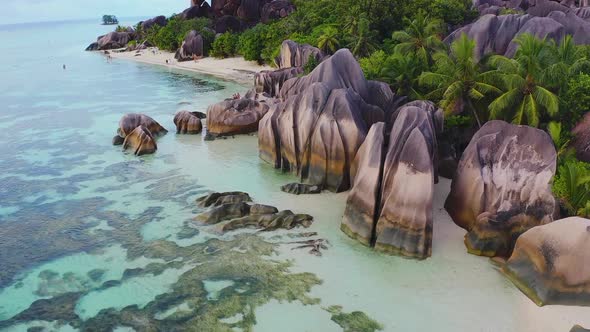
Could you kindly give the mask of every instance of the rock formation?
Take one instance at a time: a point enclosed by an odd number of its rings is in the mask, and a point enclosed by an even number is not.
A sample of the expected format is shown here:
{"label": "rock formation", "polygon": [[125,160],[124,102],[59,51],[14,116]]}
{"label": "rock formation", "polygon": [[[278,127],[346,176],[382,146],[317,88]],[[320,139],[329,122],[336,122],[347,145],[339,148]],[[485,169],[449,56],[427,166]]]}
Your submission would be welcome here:
{"label": "rock formation", "polygon": [[301,226],[307,228],[312,224],[313,220],[312,216],[305,214],[295,214],[289,210],[279,211],[276,207],[259,204],[248,204],[252,201],[250,197],[247,193],[241,192],[229,192],[225,193],[213,193],[197,199],[197,204],[201,207],[205,207],[210,208],[194,218],[195,222],[202,225],[215,225],[220,232],[226,232],[244,228],[256,228],[266,231],[270,231],[278,229],[290,229]]}
{"label": "rock formation", "polygon": [[174,123],[177,128],[177,134],[199,134],[202,130],[202,124],[201,119],[206,118],[206,114],[199,112],[180,111],[175,115],[174,119]]}
{"label": "rock formation", "polygon": [[349,50],[342,49],[316,67],[309,75],[290,79],[285,82],[279,93],[279,101],[259,123],[259,149],[261,158],[278,168],[298,174],[303,182],[338,192],[350,188],[350,168],[353,160],[371,125],[384,120],[387,116],[384,111],[390,109],[396,98],[387,85],[378,84],[365,79],[361,69]]}
{"label": "rock formation", "polygon": [[119,127],[117,131],[119,135],[124,138],[136,128],[140,126],[144,126],[155,136],[159,136],[167,133],[167,130],[160,125],[157,121],[146,115],[137,113],[131,113],[123,116],[119,122]]}
{"label": "rock formation", "polygon": [[240,32],[245,29],[246,25],[242,23],[239,19],[234,16],[229,15],[225,15],[216,19],[214,25],[214,31],[217,33],[224,33],[228,31],[236,32]]}
{"label": "rock formation", "polygon": [[292,194],[296,195],[307,194],[317,194],[321,193],[322,190],[320,186],[315,185],[311,185],[299,183],[291,183],[284,185],[281,187],[281,191]]}
{"label": "rock formation", "polygon": [[487,256],[509,256],[519,235],[533,227],[551,222],[559,209],[551,191],[551,181],[556,169],[556,152],[552,141],[548,134],[532,127],[512,125],[502,121],[489,121],[474,136],[462,156],[452,183],[451,190],[445,204],[446,209],[456,224],[467,230],[465,243],[470,253]]}
{"label": "rock formation", "polygon": [[161,16],[157,16],[148,20],[139,22],[140,27],[141,26],[142,31],[147,31],[152,27],[156,25],[161,26],[166,26],[168,22],[166,17],[162,15]]}
{"label": "rock formation", "polygon": [[141,156],[140,155],[153,153],[158,149],[155,140],[155,136],[164,135],[168,131],[152,118],[143,114],[131,113],[123,116],[120,121],[116,136],[112,140],[113,145],[123,145],[123,149],[132,149],[135,155]]}
{"label": "rock formation", "polygon": [[126,47],[129,41],[134,40],[135,36],[134,32],[111,32],[103,36],[98,37],[96,43],[92,43],[86,50],[90,51],[101,50],[106,50],[122,48]]}
{"label": "rock formation", "polygon": [[138,156],[154,153],[158,149],[154,138],[152,134],[148,128],[142,125],[137,127],[126,136],[123,143],[123,150],[129,149],[133,150],[134,154]]}
{"label": "rock formation", "polygon": [[295,6],[288,0],[275,0],[265,4],[262,8],[260,14],[262,23],[267,23],[273,20],[284,18],[286,17],[295,11]]}
{"label": "rock formation", "polygon": [[320,49],[307,44],[299,44],[290,40],[286,40],[282,42],[280,52],[280,56],[277,62],[279,68],[304,67],[312,56],[319,63],[326,57]]}
{"label": "rock formation", "polygon": [[275,70],[269,70],[261,71],[255,74],[255,87],[257,93],[266,93],[273,97],[277,97],[284,83],[288,80],[296,77],[303,74],[303,68],[299,67],[291,67]]}
{"label": "rock formation", "polygon": [[192,29],[186,36],[180,48],[176,51],[175,58],[179,61],[188,61],[193,60],[194,57],[200,57],[204,56],[204,41],[202,36],[196,31]]}
{"label": "rock formation", "polygon": [[[572,8],[550,0],[520,1],[494,1],[477,1],[476,5],[483,14],[476,22],[460,28],[452,33],[444,41],[450,43],[464,34],[475,40],[477,44],[476,53],[478,57],[491,53],[513,56],[518,46],[512,40],[522,33],[529,33],[541,38],[545,37],[559,41],[567,34],[572,35],[574,40],[578,44],[590,44],[590,8]],[[498,16],[501,7],[517,8],[524,13]]]}
{"label": "rock formation", "polygon": [[211,9],[210,5],[206,2],[204,2],[201,4],[195,5],[188,8],[181,13],[180,16],[182,19],[187,20],[203,17],[210,17],[211,15]]}
{"label": "rock formation", "polygon": [[352,168],[353,186],[348,198],[341,228],[346,234],[366,245],[374,246],[376,250],[412,258],[423,259],[431,256],[432,240],[432,204],[436,172],[437,134],[442,131],[442,111],[429,102],[417,101],[402,106],[395,114],[391,128],[383,123],[374,124],[357,154]]}
{"label": "rock formation", "polygon": [[259,120],[269,111],[269,104],[264,101],[259,101],[243,97],[244,98],[227,99],[219,103],[209,106],[207,113],[207,129],[208,135],[217,136],[224,136],[238,134],[246,134],[254,132],[258,129]]}
{"label": "rock formation", "polygon": [[558,220],[546,225],[536,227],[527,231],[518,238],[513,253],[504,266],[502,270],[517,286],[539,306],[554,304],[590,306],[590,220],[577,217]]}
{"label": "rock formation", "polygon": [[585,162],[590,162],[590,113],[586,113],[580,122],[576,125],[572,131],[572,135],[574,138],[572,144],[576,152],[577,158]]}

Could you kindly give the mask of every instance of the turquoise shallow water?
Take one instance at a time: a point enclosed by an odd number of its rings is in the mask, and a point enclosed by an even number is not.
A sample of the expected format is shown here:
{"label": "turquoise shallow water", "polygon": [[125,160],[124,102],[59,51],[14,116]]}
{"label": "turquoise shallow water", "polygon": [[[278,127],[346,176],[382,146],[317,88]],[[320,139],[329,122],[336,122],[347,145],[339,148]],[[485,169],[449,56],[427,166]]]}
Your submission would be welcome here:
{"label": "turquoise shallow water", "polygon": [[[95,330],[140,331],[156,325],[162,330],[240,330],[250,326],[256,331],[343,331],[326,309],[332,305],[341,305],[345,314],[357,310],[380,323],[385,331],[567,331],[575,323],[590,325],[589,308],[553,307],[537,308],[496,271],[486,259],[466,254],[462,241],[463,231],[453,224],[441,207],[450,182],[443,180],[437,187],[433,258],[420,263],[374,253],[347,238],[338,230],[346,194],[293,197],[278,191],[281,184],[295,180],[258,160],[256,136],[206,142],[199,136],[176,136],[171,118],[177,110],[205,111],[207,106],[247,87],[205,76],[125,61],[106,62],[103,56],[82,51],[95,36],[113,29],[90,22],[73,22],[0,27],[0,197],[0,330],[25,331],[31,327],[42,327],[50,331]],[[268,244],[288,242],[287,231],[253,236],[249,233],[220,236],[207,227],[192,229],[190,221],[199,211],[193,199],[209,191],[241,190],[249,192],[256,201],[311,214],[316,218],[312,229],[332,244],[322,257],[314,257],[287,244]],[[172,132],[159,139],[157,154],[138,158],[110,145],[120,117],[129,112],[143,112],[153,117]]]}

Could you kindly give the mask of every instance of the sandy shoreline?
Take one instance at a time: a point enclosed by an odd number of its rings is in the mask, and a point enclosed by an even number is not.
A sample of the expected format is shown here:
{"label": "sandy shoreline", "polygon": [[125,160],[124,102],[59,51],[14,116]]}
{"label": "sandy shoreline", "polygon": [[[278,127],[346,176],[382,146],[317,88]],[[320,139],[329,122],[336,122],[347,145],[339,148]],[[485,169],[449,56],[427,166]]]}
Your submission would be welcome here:
{"label": "sandy shoreline", "polygon": [[[253,61],[247,61],[241,57],[237,57],[221,59],[210,57],[203,58],[195,61],[178,62],[174,57],[174,53],[158,50],[154,48],[150,48],[145,50],[126,52],[119,52],[111,51],[110,53],[113,59],[123,59],[152,64],[211,75],[222,79],[234,81],[242,84],[253,85],[254,79],[254,74],[260,71],[273,69],[270,66],[260,65]],[[169,61],[168,65],[165,60]]]}

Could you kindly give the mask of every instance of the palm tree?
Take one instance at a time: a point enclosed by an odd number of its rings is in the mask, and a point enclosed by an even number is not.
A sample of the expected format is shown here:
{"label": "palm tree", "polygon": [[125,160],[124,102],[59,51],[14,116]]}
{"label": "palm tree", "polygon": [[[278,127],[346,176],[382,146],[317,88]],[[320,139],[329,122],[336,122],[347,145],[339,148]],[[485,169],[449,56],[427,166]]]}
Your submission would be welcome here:
{"label": "palm tree", "polygon": [[571,35],[566,35],[558,45],[551,41],[548,46],[551,59],[553,63],[549,65],[545,73],[544,81],[552,83],[554,87],[560,90],[564,87],[571,78],[581,73],[590,73],[590,61],[585,57],[581,48],[575,44]]}
{"label": "palm tree", "polygon": [[354,36],[354,40],[349,46],[351,47],[351,51],[355,56],[360,57],[367,56],[377,49],[374,39],[375,32],[370,29],[370,24],[369,20],[365,17],[360,17],[358,21],[357,33]]}
{"label": "palm tree", "polygon": [[552,56],[549,44],[543,39],[539,39],[529,34],[521,34],[515,40],[519,47],[513,60],[499,55],[490,57],[490,64],[499,70],[504,92],[489,105],[490,117],[496,119],[511,117],[513,124],[527,124],[535,127],[539,126],[541,113],[545,112],[551,116],[558,114],[559,104],[558,97],[547,88],[552,83],[547,81],[547,69],[552,62]]}
{"label": "palm tree", "polygon": [[324,29],[324,30],[322,35],[318,38],[317,45],[324,53],[329,54],[333,54],[339,47],[339,42],[337,38],[338,32],[336,28],[332,27],[328,27]]}
{"label": "palm tree", "polygon": [[432,72],[424,72],[419,78],[419,84],[435,89],[425,96],[426,98],[440,99],[440,105],[447,114],[457,114],[469,110],[481,128],[481,123],[477,108],[482,108],[481,104],[488,97],[502,92],[494,84],[494,72],[481,72],[481,67],[475,56],[475,41],[464,35],[452,43],[450,53],[439,52],[434,55],[434,59],[436,70]]}
{"label": "palm tree", "polygon": [[382,80],[390,84],[396,90],[396,94],[407,96],[411,98],[418,98],[421,96],[414,88],[417,79],[420,75],[422,71],[421,69],[420,62],[417,57],[411,54],[405,56],[396,52],[387,58],[381,72],[381,80]]}
{"label": "palm tree", "polygon": [[422,15],[418,15],[414,20],[405,22],[408,24],[405,30],[393,32],[392,37],[393,40],[400,43],[395,47],[395,51],[405,55],[410,54],[414,54],[423,63],[429,65],[432,63],[432,55],[436,52],[444,50],[445,46],[441,40],[440,35],[443,29],[440,20],[432,19]]}

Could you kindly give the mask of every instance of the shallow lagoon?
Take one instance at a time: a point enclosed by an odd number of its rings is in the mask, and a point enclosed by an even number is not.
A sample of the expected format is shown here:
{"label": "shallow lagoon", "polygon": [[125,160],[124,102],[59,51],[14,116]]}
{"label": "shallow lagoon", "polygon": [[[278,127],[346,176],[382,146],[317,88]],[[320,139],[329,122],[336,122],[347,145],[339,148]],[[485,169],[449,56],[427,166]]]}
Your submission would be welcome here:
{"label": "shallow lagoon", "polygon": [[[295,180],[257,159],[257,139],[253,135],[205,143],[201,136],[178,136],[173,133],[172,115],[179,110],[205,111],[208,105],[245,89],[240,85],[200,75],[171,71],[165,68],[120,61],[108,64],[101,55],[81,52],[89,40],[106,28],[84,22],[26,27],[1,27],[0,38],[7,41],[0,52],[2,80],[0,90],[0,193],[0,322],[21,313],[20,318],[1,325],[8,331],[26,331],[30,326],[67,331],[95,326],[128,331],[130,317],[165,330],[190,327],[197,330],[312,331],[343,331],[331,306],[341,305],[343,317],[356,310],[364,313],[365,326],[381,325],[385,331],[566,331],[574,324],[590,325],[590,309],[558,306],[537,308],[484,258],[468,255],[463,245],[463,230],[455,226],[441,208],[450,183],[444,179],[437,187],[433,258],[420,262],[377,254],[351,240],[338,230],[347,194],[323,194],[315,196],[290,196],[279,191],[280,185]],[[258,202],[313,215],[316,223],[310,228],[332,244],[322,257],[311,256],[304,250],[294,250],[286,231],[255,235],[250,232],[220,237],[205,227],[186,231],[192,217],[199,212],[193,199],[209,191],[247,190]],[[129,112],[144,112],[172,131],[158,141],[158,153],[138,158],[110,145],[120,116]],[[39,54],[34,47],[42,42],[58,50],[50,55]],[[67,308],[48,312],[29,306],[38,299],[47,299],[44,308]],[[73,321],[72,326],[39,320]],[[22,62],[12,63],[6,59],[20,57]],[[183,326],[193,317],[200,321]],[[61,69],[62,63],[69,64],[66,72]],[[72,311],[81,318],[72,320]]]}

